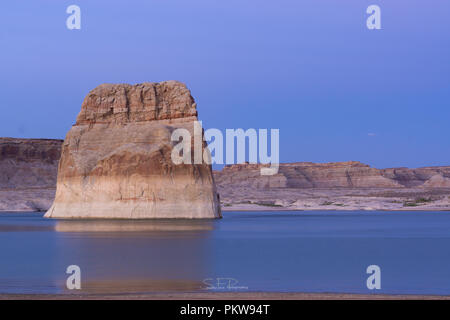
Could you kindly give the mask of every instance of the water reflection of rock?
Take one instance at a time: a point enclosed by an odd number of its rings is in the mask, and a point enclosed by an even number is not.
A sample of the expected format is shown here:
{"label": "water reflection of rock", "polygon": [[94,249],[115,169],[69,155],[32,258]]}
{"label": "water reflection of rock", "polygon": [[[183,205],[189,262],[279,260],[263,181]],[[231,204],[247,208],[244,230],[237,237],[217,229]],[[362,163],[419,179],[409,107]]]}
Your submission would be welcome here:
{"label": "water reflection of rock", "polygon": [[65,284],[61,284],[64,290],[63,293],[80,293],[80,291],[85,294],[123,294],[169,292],[189,292],[200,291],[205,285],[202,281],[196,280],[170,279],[165,280],[161,279],[150,279],[140,278],[138,279],[128,278],[122,279],[110,279],[104,280],[98,279],[94,280],[90,280],[83,282],[81,290],[72,291],[65,288]]}
{"label": "water reflection of rock", "polygon": [[142,232],[165,231],[208,231],[213,230],[213,221],[203,220],[199,221],[193,220],[61,220],[56,223],[55,228],[56,232]]}
{"label": "water reflection of rock", "polygon": [[[82,292],[95,294],[100,293],[127,293],[196,291],[204,287],[203,280],[209,277],[213,273],[214,265],[213,261],[214,249],[211,235],[216,222],[212,220],[61,220],[56,222],[55,229],[58,234],[58,259],[59,269],[64,270],[69,265],[75,264],[81,268],[82,278],[81,284]],[[60,286],[65,292],[65,283],[61,282]]]}

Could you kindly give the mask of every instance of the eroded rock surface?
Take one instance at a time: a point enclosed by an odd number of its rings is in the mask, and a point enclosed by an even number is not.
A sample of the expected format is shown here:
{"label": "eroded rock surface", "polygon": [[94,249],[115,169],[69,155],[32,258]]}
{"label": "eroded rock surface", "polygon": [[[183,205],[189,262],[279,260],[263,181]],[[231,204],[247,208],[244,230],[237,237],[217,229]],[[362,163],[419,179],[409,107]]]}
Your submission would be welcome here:
{"label": "eroded rock surface", "polygon": [[211,166],[204,164],[173,164],[171,157],[172,149],[177,142],[171,142],[171,133],[178,128],[186,128],[193,137],[194,123],[197,119],[196,105],[189,91],[184,84],[174,81],[157,83],[146,83],[134,85],[122,84],[103,84],[91,91],[85,99],[76,123],[68,133],[64,142],[58,173],[56,197],[54,203],[47,213],[45,217],[62,218],[128,218],[132,219],[151,218],[220,218],[220,207],[212,173]]}
{"label": "eroded rock surface", "polygon": [[274,188],[398,188],[421,187],[449,187],[450,171],[450,166],[436,167],[427,167],[414,169],[404,168],[376,169],[357,161],[322,163],[299,162],[295,163],[280,163],[278,174],[270,176],[262,176],[259,171],[262,165],[254,164],[242,164],[225,166],[222,171],[215,171],[216,181],[219,186],[244,186],[261,189]]}
{"label": "eroded rock surface", "polygon": [[58,162],[60,157],[61,151],[62,140],[35,139],[0,138],[0,211],[45,211],[50,207],[55,193],[56,178]]}

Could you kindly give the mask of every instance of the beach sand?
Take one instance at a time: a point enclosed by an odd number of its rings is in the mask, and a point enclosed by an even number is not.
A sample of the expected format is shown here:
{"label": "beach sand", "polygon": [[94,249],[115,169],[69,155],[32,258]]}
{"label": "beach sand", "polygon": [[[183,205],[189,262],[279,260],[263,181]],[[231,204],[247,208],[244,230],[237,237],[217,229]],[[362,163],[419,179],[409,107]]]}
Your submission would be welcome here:
{"label": "beach sand", "polygon": [[216,292],[212,293],[159,293],[137,294],[54,294],[51,295],[41,294],[0,294],[0,300],[450,300],[450,296],[424,295],[397,295],[375,294],[358,294],[336,293],[291,293],[259,292],[247,292],[243,293],[229,292]]}

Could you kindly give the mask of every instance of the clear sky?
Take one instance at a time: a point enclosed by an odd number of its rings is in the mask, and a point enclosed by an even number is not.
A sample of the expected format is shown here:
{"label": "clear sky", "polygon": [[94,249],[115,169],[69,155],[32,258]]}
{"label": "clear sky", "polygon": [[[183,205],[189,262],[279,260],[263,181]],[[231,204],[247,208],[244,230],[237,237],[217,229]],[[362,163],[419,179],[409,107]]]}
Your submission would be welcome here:
{"label": "clear sky", "polygon": [[[186,83],[197,101],[200,118],[205,128],[280,128],[280,158],[282,162],[299,161],[321,162],[358,160],[376,167],[450,165],[450,0],[400,0],[270,0],[130,0],[124,1],[82,0],[0,1],[0,136],[38,138],[63,138],[75,120],[85,95],[100,83],[136,83],[149,81],[178,80]],[[366,26],[366,7],[374,3],[381,7],[382,30],[368,30]],[[81,30],[67,30],[66,25],[66,9],[71,3],[81,7]]]}

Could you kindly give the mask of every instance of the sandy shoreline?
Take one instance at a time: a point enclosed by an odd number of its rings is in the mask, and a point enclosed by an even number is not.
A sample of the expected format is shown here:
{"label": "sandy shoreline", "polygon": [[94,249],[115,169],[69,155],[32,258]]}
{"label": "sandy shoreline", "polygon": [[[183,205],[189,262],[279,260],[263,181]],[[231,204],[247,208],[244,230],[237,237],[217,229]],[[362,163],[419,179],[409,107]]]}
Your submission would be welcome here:
{"label": "sandy shoreline", "polygon": [[398,295],[376,294],[358,294],[336,293],[287,293],[265,292],[247,292],[243,293],[229,292],[216,292],[212,293],[158,293],[136,294],[40,294],[0,294],[0,300],[450,300],[450,296],[426,295]]}

